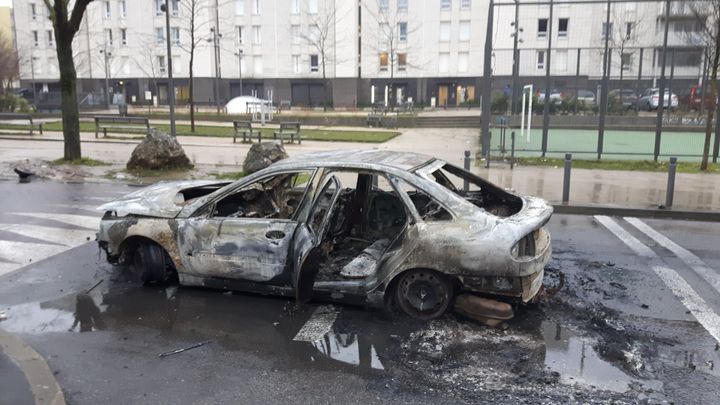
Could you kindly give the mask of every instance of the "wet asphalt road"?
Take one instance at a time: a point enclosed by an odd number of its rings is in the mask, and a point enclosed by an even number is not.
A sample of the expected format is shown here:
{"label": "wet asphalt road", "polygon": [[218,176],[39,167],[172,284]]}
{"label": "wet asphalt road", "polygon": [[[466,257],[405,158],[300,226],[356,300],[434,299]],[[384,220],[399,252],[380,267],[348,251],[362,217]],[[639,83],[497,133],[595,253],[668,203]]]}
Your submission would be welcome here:
{"label": "wet asphalt road", "polygon": [[[292,340],[323,302],[296,309],[288,299],[180,287],[144,288],[133,278],[106,263],[94,243],[87,241],[100,214],[91,208],[132,188],[116,185],[0,182],[0,279],[0,308],[7,316],[0,327],[19,335],[45,358],[71,404],[119,403],[256,403],[265,402],[322,403],[412,402],[417,403],[479,402],[496,403],[641,403],[715,403],[720,392],[720,357],[713,314],[720,314],[720,294],[711,283],[720,268],[720,224],[696,222],[641,220],[646,225],[694,255],[696,261],[662,239],[655,240],[627,219],[555,215],[549,224],[553,239],[553,259],[546,269],[546,286],[558,285],[562,272],[565,284],[560,292],[536,305],[521,308],[506,329],[490,329],[451,315],[425,325],[384,313],[349,307],[334,308],[339,313],[329,333],[310,343]],[[23,403],[29,391],[14,365],[0,351],[1,403]],[[200,342],[208,344],[161,359],[158,354]],[[658,268],[668,268],[680,278],[669,285]],[[77,296],[103,279],[102,283],[89,293],[90,300]],[[634,239],[648,249],[639,251]],[[676,288],[684,282],[691,290]]]}

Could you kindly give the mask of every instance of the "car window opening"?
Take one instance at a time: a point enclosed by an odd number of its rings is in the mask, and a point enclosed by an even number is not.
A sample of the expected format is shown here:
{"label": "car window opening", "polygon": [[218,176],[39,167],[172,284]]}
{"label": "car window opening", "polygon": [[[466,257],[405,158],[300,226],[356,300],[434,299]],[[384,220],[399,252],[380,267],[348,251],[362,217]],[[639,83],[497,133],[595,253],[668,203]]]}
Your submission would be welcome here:
{"label": "car window opening", "polygon": [[[475,205],[496,216],[505,217],[511,216],[519,212],[522,207],[522,199],[505,191],[489,182],[469,172],[449,164],[446,164],[430,173],[429,178]],[[468,185],[468,191],[465,191],[465,181]]]}
{"label": "car window opening", "polygon": [[385,177],[367,173],[345,171],[334,173],[345,187],[341,190],[337,202],[333,208],[328,221],[328,228],[318,249],[320,253],[316,264],[320,267],[316,279],[322,281],[360,279],[375,275],[377,264],[396,239],[401,235],[407,224],[407,215],[404,203]]}
{"label": "car window opening", "polygon": [[215,206],[212,217],[238,218],[260,218],[291,219],[296,212],[311,178],[312,171],[301,171],[290,173],[284,173],[257,181],[222,199]]}

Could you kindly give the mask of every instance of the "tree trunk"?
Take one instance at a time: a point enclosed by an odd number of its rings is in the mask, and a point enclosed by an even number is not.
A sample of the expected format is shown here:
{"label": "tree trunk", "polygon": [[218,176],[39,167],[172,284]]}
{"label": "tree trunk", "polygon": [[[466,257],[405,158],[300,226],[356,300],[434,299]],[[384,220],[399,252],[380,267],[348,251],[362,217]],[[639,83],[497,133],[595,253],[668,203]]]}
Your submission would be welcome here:
{"label": "tree trunk", "polygon": [[[710,141],[712,136],[712,130],[713,118],[715,110],[715,106],[718,102],[717,97],[717,83],[718,65],[720,57],[720,36],[716,36],[715,41],[715,46],[713,58],[712,71],[710,79],[710,84],[711,96],[713,101],[711,106],[707,112],[705,137],[704,141],[702,159],[700,169],[702,171],[706,171],[708,166],[708,161],[710,145]],[[704,96],[703,94],[701,102],[704,102]]]}
{"label": "tree trunk", "polygon": [[189,65],[189,97],[191,129],[191,132],[195,133],[195,115],[194,92],[194,87],[193,82],[194,74],[193,70],[194,52],[194,44],[191,44],[190,58]]}
{"label": "tree trunk", "polygon": [[325,56],[323,51],[322,56],[323,60],[322,60],[323,82],[324,91],[323,100],[323,112],[327,111],[328,88],[327,84],[326,73],[326,69]]}
{"label": "tree trunk", "polygon": [[77,100],[77,92],[76,83],[77,77],[73,58],[72,45],[73,35],[58,35],[56,29],[56,43],[59,67],[60,67],[60,78],[64,147],[64,160],[77,160],[81,158],[80,128],[79,123],[79,112]]}

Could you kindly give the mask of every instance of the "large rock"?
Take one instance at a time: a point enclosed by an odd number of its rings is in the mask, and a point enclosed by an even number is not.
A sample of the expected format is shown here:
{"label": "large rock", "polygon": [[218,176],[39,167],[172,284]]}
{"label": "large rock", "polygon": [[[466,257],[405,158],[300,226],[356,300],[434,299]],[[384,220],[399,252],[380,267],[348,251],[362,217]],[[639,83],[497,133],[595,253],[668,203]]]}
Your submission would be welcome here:
{"label": "large rock", "polygon": [[194,167],[191,163],[177,139],[167,134],[152,129],[145,139],[135,148],[127,164],[127,168],[136,170],[139,169],[160,170],[165,169],[188,169]]}
{"label": "large rock", "polygon": [[284,148],[280,143],[274,142],[262,142],[253,145],[248,152],[243,165],[243,170],[246,175],[251,174],[267,167],[271,164],[280,160],[287,158],[288,156]]}

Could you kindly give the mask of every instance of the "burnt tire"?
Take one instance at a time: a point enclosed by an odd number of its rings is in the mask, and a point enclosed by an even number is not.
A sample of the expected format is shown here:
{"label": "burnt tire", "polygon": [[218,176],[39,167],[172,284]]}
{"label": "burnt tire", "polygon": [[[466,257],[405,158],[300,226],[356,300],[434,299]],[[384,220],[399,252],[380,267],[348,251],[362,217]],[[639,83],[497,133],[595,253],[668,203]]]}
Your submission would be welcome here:
{"label": "burnt tire", "polygon": [[401,275],[395,290],[395,301],[399,308],[406,314],[413,318],[425,321],[437,318],[441,316],[446,312],[450,305],[453,297],[453,288],[447,277],[434,271],[421,269],[408,271]]}
{"label": "burnt tire", "polygon": [[151,243],[145,243],[137,246],[133,254],[133,265],[135,270],[139,273],[144,284],[161,284],[168,281],[168,272],[165,252],[159,245]]}

